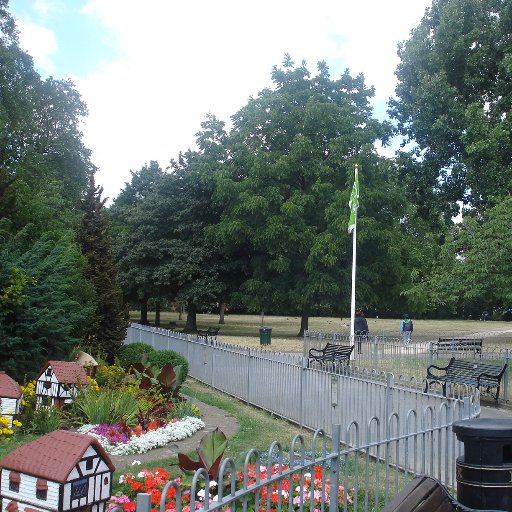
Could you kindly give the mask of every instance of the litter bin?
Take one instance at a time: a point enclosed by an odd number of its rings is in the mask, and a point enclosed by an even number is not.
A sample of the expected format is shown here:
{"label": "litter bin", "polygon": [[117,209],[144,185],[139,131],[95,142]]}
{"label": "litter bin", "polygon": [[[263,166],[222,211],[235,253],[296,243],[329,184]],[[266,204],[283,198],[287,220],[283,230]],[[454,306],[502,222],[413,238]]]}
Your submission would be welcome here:
{"label": "litter bin", "polygon": [[457,500],[462,504],[468,507],[483,510],[493,509],[512,512],[512,421],[503,419],[475,419],[458,421],[453,424],[453,430],[457,437],[464,445],[464,455],[457,458],[456,464],[457,476]]}
{"label": "litter bin", "polygon": [[272,329],[269,327],[262,327],[259,329],[260,337],[260,345],[270,345],[271,343],[271,337]]}

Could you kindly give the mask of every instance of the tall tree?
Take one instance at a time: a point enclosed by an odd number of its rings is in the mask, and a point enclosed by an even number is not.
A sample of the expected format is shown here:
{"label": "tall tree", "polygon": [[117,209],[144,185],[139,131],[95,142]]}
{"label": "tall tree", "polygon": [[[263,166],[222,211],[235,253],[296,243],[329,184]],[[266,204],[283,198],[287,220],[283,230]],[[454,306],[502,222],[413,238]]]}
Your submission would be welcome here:
{"label": "tall tree", "polygon": [[483,311],[500,313],[512,305],[512,285],[510,281],[512,270],[512,238],[509,233],[512,222],[512,198],[507,198],[478,218],[469,216],[464,218],[463,222],[454,226],[450,237],[446,240],[431,272],[415,284],[408,293],[409,295],[427,297],[429,309],[442,308],[451,313],[466,317],[479,318]]}
{"label": "tall tree", "polygon": [[11,299],[3,311],[0,326],[0,368],[8,370],[16,379],[33,378],[46,359],[67,359],[73,347],[80,342],[92,310],[94,292],[83,276],[84,260],[72,239],[72,234],[68,232],[58,239],[52,239],[49,235],[45,235],[35,242],[30,249],[23,254],[17,256],[15,251],[3,250],[0,254],[0,296],[10,292]]}
{"label": "tall tree", "polygon": [[96,354],[104,354],[108,362],[113,363],[118,349],[122,344],[126,336],[127,324],[127,315],[123,303],[121,290],[118,283],[117,269],[112,257],[112,246],[104,208],[105,200],[101,200],[102,188],[96,185],[92,176],[82,204],[83,212],[82,220],[77,230],[77,240],[82,252],[86,259],[85,276],[95,290],[95,311],[88,325],[84,341],[86,346],[90,347]]}
{"label": "tall tree", "polygon": [[390,102],[390,113],[398,122],[399,131],[411,142],[415,144],[415,178],[408,183],[411,196],[420,193],[420,201],[424,208],[444,213],[446,222],[450,223],[452,216],[458,213],[457,201],[461,201],[470,209],[476,209],[481,212],[512,192],[512,122],[510,111],[512,100],[512,85],[509,78],[512,68],[512,42],[510,35],[512,28],[512,3],[501,0],[434,0],[419,25],[413,30],[410,38],[400,45],[398,53],[401,61],[397,69],[398,82],[395,99]]}
{"label": "tall tree", "polygon": [[79,126],[87,110],[71,82],[51,79],[42,80],[34,69],[31,57],[19,48],[17,31],[6,0],[0,0],[0,294],[4,299],[0,308],[1,369],[9,368],[21,378],[26,374],[35,375],[45,358],[66,358],[73,344],[80,341],[92,309],[93,294],[83,276],[84,261],[75,243],[72,229],[77,219],[79,202],[93,168],[89,159],[89,151],[84,147]]}
{"label": "tall tree", "polygon": [[113,230],[113,247],[114,259],[118,266],[120,284],[125,300],[140,307],[141,315],[140,322],[148,325],[148,302],[150,298],[160,296],[154,281],[154,270],[165,256],[165,249],[157,247],[154,234],[155,230],[153,226],[155,220],[151,215],[147,216],[141,211],[147,198],[152,195],[156,183],[163,176],[163,172],[157,161],[151,161],[149,165],[144,165],[138,172],[132,172],[132,178],[130,183],[126,183],[124,188],[109,209],[109,216]]}
{"label": "tall tree", "polygon": [[358,253],[367,255],[359,274],[359,299],[364,304],[377,299],[378,293],[371,266],[378,258],[382,263],[381,271],[394,268],[385,256],[390,243],[389,230],[395,225],[402,199],[392,179],[392,169],[375,154],[374,144],[378,140],[387,142],[391,126],[373,119],[369,102],[374,90],[365,86],[363,76],[351,77],[347,70],[338,80],[331,79],[327,66],[320,62],[317,76],[312,76],[304,63],[296,67],[287,55],[282,68],[274,68],[272,74],[273,88],[265,89],[234,115],[230,143],[231,159],[217,179],[216,201],[223,206],[222,218],[217,228],[218,238],[238,248],[244,246],[248,248],[252,275],[244,282],[239,296],[249,310],[300,315],[302,319],[300,333],[307,328],[309,315],[319,310],[342,311],[348,309],[350,292],[350,239],[346,233],[348,217],[347,207],[355,163],[362,164],[362,187],[365,197],[360,211],[363,217],[368,213],[368,233],[363,231],[359,242],[363,248]]}

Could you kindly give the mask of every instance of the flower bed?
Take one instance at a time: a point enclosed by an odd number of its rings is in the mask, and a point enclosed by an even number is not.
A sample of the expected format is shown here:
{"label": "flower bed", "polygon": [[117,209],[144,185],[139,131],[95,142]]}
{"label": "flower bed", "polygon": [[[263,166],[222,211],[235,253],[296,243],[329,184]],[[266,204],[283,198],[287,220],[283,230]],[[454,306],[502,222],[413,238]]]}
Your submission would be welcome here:
{"label": "flower bed", "polygon": [[[329,512],[331,488],[329,480],[322,467],[316,465],[314,474],[297,472],[288,477],[270,482],[259,489],[252,492],[250,501],[246,505],[248,510],[266,509],[272,511],[282,510],[286,508],[291,511],[311,510]],[[120,478],[119,482],[123,485],[122,490],[116,495],[111,497],[107,512],[113,508],[119,506],[126,512],[134,512],[136,508],[135,500],[137,493],[145,492],[151,495],[152,512],[158,512],[163,489],[169,478],[169,474],[160,467],[152,471],[144,469],[136,474],[124,473]],[[258,482],[263,483],[287,470],[288,466],[281,466],[277,464],[271,467],[270,474],[266,466],[249,465],[247,475],[247,487],[254,485]],[[205,489],[198,489],[196,495],[196,508],[204,508],[206,498],[210,503],[218,501],[217,491],[218,483],[210,480],[210,487],[207,499]],[[182,512],[190,512],[190,481],[179,477],[174,480],[181,488]],[[338,509],[353,506],[353,496],[340,485],[338,495]],[[168,492],[165,508],[166,512],[174,512],[176,508],[176,493],[172,486]],[[243,472],[237,471],[237,486],[239,490],[245,478]],[[229,510],[234,510],[239,507],[232,503]],[[133,464],[141,464],[137,460]]]}
{"label": "flower bed", "polygon": [[141,454],[156,448],[162,447],[166,445],[170,442],[182,440],[193,435],[195,432],[204,428],[205,424],[200,418],[188,416],[182,419],[171,422],[164,426],[156,429],[133,435],[129,437],[118,429],[116,425],[84,425],[78,429],[78,433],[88,434],[98,439],[108,454],[117,455]]}

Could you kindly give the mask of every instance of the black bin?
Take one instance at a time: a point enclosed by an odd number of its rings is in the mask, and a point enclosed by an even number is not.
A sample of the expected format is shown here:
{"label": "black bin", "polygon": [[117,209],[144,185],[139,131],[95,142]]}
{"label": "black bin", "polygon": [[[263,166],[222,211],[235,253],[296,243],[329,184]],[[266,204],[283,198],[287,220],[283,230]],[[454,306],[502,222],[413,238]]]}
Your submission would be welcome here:
{"label": "black bin", "polygon": [[271,343],[271,337],[272,329],[269,327],[262,327],[259,329],[260,337],[260,345],[270,345]]}
{"label": "black bin", "polygon": [[457,500],[462,504],[468,507],[483,510],[500,510],[512,512],[512,420],[498,419],[475,419],[458,421],[453,424],[453,430],[457,437],[464,445],[464,455],[457,458],[456,464],[457,476]]}

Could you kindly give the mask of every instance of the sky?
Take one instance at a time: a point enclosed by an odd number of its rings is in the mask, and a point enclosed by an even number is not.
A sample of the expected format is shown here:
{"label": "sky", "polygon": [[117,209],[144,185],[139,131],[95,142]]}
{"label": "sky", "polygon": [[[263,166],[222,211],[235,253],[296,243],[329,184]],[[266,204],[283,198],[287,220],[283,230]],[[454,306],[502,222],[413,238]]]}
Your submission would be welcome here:
{"label": "sky", "polygon": [[374,113],[382,120],[386,115],[386,102],[393,93],[396,83],[394,72],[398,63],[397,44],[409,38],[410,32],[420,21],[431,0],[317,0],[308,2],[294,0],[181,0],[10,0],[10,12],[15,16],[20,34],[20,46],[33,57],[35,66],[43,78],[71,79],[88,107],[89,113],[83,124],[84,143],[92,152],[92,162],[97,167],[96,182],[104,187],[103,197],[115,198],[131,177],[130,171],[137,171],[145,164],[155,159],[163,168],[182,151],[195,147],[195,137],[207,113],[213,114],[230,126],[230,118],[264,87],[271,86],[270,74],[273,66],[281,64],[286,53],[298,64],[305,60],[310,71],[315,73],[317,61],[326,61],[332,78],[336,78],[347,68],[353,77],[363,72],[366,84],[375,86]]}

